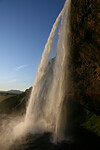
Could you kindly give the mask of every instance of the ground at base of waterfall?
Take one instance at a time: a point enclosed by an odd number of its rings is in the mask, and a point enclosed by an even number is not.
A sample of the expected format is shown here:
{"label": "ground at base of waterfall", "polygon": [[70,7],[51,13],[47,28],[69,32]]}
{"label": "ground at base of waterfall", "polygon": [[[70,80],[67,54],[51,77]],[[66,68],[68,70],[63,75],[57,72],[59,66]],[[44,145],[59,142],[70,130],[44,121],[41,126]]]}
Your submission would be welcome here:
{"label": "ground at base of waterfall", "polygon": [[[79,96],[78,101],[77,100],[73,100],[73,96],[72,99],[72,100],[67,101],[67,108],[66,106],[67,112],[67,123],[68,131],[66,132],[67,136],[68,136],[67,141],[64,141],[61,143],[54,144],[50,142],[51,137],[50,134],[38,135],[37,136],[29,135],[29,136],[24,138],[21,142],[21,143],[18,141],[17,140],[11,148],[11,150],[100,150],[100,111],[94,111],[94,109],[90,109],[90,107],[87,107],[85,104],[83,105],[80,104],[82,100],[81,99]],[[2,116],[10,117],[8,116],[13,114],[14,113],[16,117],[16,113],[19,117],[21,113],[22,114],[25,114],[26,103],[27,103],[31,90],[32,89],[30,89],[25,92],[19,95],[11,95],[1,94],[0,100],[0,120],[1,122]],[[96,107],[91,107],[94,108]],[[77,128],[75,127],[78,126]]]}
{"label": "ground at base of waterfall", "polygon": [[31,135],[27,136],[26,138],[19,142],[18,141],[14,142],[17,143],[13,145],[11,149],[12,150],[100,150],[100,137],[99,137],[92,133],[81,128],[82,129],[78,129],[77,134],[78,135],[70,136],[68,137],[67,140],[60,143],[59,142],[55,144],[51,142],[51,135],[47,133],[43,135],[35,135],[37,136]]}

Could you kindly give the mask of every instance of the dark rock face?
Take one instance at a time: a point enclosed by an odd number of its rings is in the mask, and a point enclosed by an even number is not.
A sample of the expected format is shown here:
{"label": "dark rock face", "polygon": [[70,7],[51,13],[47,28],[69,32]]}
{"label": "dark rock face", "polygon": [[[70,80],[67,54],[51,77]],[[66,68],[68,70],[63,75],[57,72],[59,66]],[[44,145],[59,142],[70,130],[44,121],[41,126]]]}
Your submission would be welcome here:
{"label": "dark rock face", "polygon": [[[70,0],[72,1],[71,6],[71,65],[72,63],[71,69],[72,77],[74,85],[74,90],[75,88],[76,93],[82,93],[78,95],[83,95],[83,97],[85,96],[86,103],[89,103],[89,106],[94,107],[99,110],[100,106],[100,60],[100,0]],[[88,96],[91,97],[88,101],[88,97],[86,101],[86,97]],[[95,100],[92,99],[92,97],[95,97]]]}

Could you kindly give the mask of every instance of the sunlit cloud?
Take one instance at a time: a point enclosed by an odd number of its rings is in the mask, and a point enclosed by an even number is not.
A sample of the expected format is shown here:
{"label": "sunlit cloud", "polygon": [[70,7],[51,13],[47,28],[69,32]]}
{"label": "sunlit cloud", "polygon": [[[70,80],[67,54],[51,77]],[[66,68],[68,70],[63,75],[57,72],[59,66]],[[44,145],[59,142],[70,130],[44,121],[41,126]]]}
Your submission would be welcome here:
{"label": "sunlit cloud", "polygon": [[20,70],[28,66],[28,64],[24,64],[26,65],[21,65],[15,68],[16,71]]}

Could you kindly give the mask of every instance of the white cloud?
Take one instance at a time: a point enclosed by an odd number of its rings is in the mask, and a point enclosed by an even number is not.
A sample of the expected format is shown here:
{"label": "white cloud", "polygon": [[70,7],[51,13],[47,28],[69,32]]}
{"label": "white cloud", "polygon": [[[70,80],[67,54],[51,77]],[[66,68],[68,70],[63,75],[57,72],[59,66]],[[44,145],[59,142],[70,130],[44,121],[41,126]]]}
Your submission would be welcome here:
{"label": "white cloud", "polygon": [[28,64],[24,65],[21,65],[15,68],[16,71],[20,70],[28,66]]}
{"label": "white cloud", "polygon": [[14,83],[18,81],[15,79],[13,79],[7,82],[12,83]]}

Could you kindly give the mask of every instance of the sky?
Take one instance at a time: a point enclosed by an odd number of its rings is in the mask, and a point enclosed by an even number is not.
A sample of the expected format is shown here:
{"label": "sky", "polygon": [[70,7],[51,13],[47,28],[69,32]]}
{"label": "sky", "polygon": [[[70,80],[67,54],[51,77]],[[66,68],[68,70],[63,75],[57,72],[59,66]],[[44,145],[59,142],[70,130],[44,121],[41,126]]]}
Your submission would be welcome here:
{"label": "sky", "polygon": [[33,82],[35,78],[36,72],[39,65],[44,48],[50,32],[55,21],[60,12],[63,7],[65,0],[0,0],[0,91],[3,90],[8,90],[13,89],[24,90],[32,86]]}

